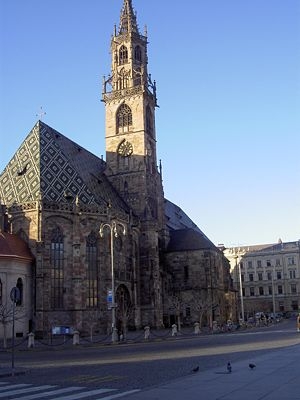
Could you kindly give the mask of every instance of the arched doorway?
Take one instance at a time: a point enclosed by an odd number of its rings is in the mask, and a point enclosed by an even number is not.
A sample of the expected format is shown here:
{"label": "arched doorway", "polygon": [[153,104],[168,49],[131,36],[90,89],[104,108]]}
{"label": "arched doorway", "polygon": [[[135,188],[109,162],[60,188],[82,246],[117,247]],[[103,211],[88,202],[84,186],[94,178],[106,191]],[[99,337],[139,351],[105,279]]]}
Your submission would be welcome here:
{"label": "arched doorway", "polygon": [[134,308],[131,300],[129,291],[125,285],[120,285],[116,291],[116,302],[117,306],[116,313],[116,325],[120,339],[125,339],[127,330],[132,324],[133,319],[134,315]]}

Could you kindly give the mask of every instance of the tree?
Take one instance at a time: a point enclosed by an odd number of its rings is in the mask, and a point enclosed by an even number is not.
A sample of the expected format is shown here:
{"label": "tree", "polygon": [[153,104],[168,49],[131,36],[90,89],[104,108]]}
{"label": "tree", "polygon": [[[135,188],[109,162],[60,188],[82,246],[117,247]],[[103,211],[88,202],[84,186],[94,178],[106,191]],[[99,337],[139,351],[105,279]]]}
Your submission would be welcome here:
{"label": "tree", "polygon": [[13,303],[8,304],[6,303],[0,305],[0,323],[3,327],[3,347],[7,349],[7,329],[9,324],[12,324],[13,320],[13,315],[14,313],[15,320],[19,320],[25,316],[22,312],[23,310],[19,307],[14,306]]}
{"label": "tree", "polygon": [[210,312],[212,309],[212,304],[211,300],[207,297],[207,292],[203,290],[199,289],[201,290],[194,289],[191,294],[190,303],[194,314],[197,314],[198,318],[199,318],[200,328],[202,327],[202,323],[204,314]]}

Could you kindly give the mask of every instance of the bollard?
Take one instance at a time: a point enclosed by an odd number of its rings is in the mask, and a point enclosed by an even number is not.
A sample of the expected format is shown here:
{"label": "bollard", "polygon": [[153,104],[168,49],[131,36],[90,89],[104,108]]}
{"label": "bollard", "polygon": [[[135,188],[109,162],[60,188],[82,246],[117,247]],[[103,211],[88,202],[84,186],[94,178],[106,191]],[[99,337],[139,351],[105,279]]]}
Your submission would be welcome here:
{"label": "bollard", "polygon": [[79,345],[79,333],[78,331],[74,331],[73,334],[73,345]]}
{"label": "bollard", "polygon": [[174,324],[172,326],[172,336],[177,336],[177,326],[178,325]]}
{"label": "bollard", "polygon": [[150,335],[150,328],[149,326],[145,326],[144,329],[144,339],[147,340],[149,339]]}
{"label": "bollard", "polygon": [[34,332],[33,334],[32,332],[28,334],[28,348],[33,348],[34,346],[34,336],[35,338]]}
{"label": "bollard", "polygon": [[196,335],[200,334],[200,325],[197,321],[194,325],[194,334],[198,334]]}

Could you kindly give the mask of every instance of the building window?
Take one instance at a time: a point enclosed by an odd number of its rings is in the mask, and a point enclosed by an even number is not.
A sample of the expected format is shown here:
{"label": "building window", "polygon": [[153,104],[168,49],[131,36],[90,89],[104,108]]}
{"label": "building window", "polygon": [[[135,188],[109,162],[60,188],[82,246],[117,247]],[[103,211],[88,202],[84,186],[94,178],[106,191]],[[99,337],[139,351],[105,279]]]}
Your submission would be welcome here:
{"label": "building window", "polygon": [[132,124],[132,114],[131,110],[129,106],[125,104],[122,104],[119,108],[117,114],[117,128],[118,132],[125,131],[129,131],[129,128]]}
{"label": "building window", "polygon": [[296,277],[296,270],[290,270],[289,273],[290,279],[295,279]]}
{"label": "building window", "polygon": [[281,271],[277,271],[277,280],[281,280],[282,279],[282,275]]}
{"label": "building window", "polygon": [[184,266],[184,279],[186,282],[189,278],[189,270],[188,266]]}
{"label": "building window", "polygon": [[268,260],[266,262],[267,267],[270,267],[271,266],[271,262],[272,261]]}
{"label": "building window", "polygon": [[248,268],[252,268],[252,261],[248,261]]}
{"label": "building window", "polygon": [[254,281],[254,276],[251,272],[249,275],[249,281]]}
{"label": "building window", "polygon": [[264,291],[263,287],[259,287],[259,295],[264,295]]}
{"label": "building window", "polygon": [[258,274],[258,280],[261,281],[263,280],[263,275],[260,271]]}
{"label": "building window", "polygon": [[278,285],[278,294],[283,294],[283,289],[282,285]]}
{"label": "building window", "polygon": [[240,268],[243,269],[244,265],[243,267],[243,262],[241,260],[240,264]]}
{"label": "building window", "polygon": [[288,257],[288,265],[295,265],[295,260],[294,256],[290,256],[292,257]]}
{"label": "building window", "polygon": [[191,308],[190,307],[186,307],[186,317],[190,317],[191,315]]}
{"label": "building window", "polygon": [[128,62],[128,51],[126,47],[127,46],[122,45],[120,48],[119,53],[119,65],[124,64]]}
{"label": "building window", "polygon": [[268,286],[268,291],[269,295],[272,295],[273,292],[272,287],[273,286]]}
{"label": "building window", "polygon": [[97,256],[97,239],[96,235],[92,232],[88,237],[86,243],[86,250],[87,272],[87,295],[86,306],[91,308],[97,306],[98,302],[98,279]]}
{"label": "building window", "polygon": [[244,275],[244,274],[241,274],[241,281],[244,282],[244,278],[245,280]]}
{"label": "building window", "polygon": [[298,301],[294,300],[296,301],[292,301],[292,304],[291,304],[293,312],[294,311],[298,311]]}
{"label": "building window", "polygon": [[147,132],[151,135],[153,135],[153,119],[151,110],[149,105],[147,105],[146,110],[146,128]]}
{"label": "building window", "polygon": [[16,306],[21,306],[23,303],[23,282],[21,278],[18,278],[16,286],[19,290],[20,296],[19,300],[16,302]]}
{"label": "building window", "polygon": [[279,303],[279,311],[282,312],[284,311],[284,304],[281,300]]}
{"label": "building window", "polygon": [[61,229],[57,227],[57,228],[52,231],[51,246],[50,260],[51,270],[51,307],[54,309],[63,308],[63,272],[64,254],[64,250],[63,235]]}
{"label": "building window", "polygon": [[245,288],[243,286],[242,291],[242,296],[245,297]]}
{"label": "building window", "polygon": [[140,62],[142,61],[142,56],[141,47],[137,45],[135,48],[134,53],[135,61]]}
{"label": "building window", "polygon": [[254,287],[250,287],[250,296],[255,296],[255,291]]}
{"label": "building window", "polygon": [[262,267],[262,263],[261,260],[257,260],[257,267],[260,268]]}
{"label": "building window", "polygon": [[297,294],[297,288],[296,284],[291,284],[291,294]]}
{"label": "building window", "polygon": [[280,259],[276,259],[276,263],[275,261],[276,266],[280,266]]}

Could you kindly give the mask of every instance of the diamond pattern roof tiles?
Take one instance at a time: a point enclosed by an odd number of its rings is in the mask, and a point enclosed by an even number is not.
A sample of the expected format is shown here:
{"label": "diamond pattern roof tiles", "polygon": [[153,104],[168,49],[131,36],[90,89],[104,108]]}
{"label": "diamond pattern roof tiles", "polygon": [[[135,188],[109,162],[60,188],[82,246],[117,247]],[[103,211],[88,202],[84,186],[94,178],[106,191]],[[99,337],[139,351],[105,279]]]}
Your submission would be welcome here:
{"label": "diamond pattern roof tiles", "polygon": [[125,209],[129,208],[115,191],[104,174],[106,163],[102,160],[44,123],[39,121],[31,131],[0,176],[0,194],[2,202],[8,206],[14,203],[22,203],[40,199],[59,202],[68,200],[73,201],[78,197],[80,202],[87,205],[92,204],[105,205],[109,202],[116,208]]}

